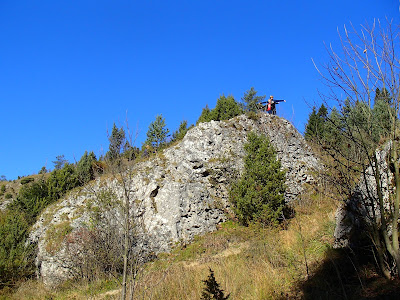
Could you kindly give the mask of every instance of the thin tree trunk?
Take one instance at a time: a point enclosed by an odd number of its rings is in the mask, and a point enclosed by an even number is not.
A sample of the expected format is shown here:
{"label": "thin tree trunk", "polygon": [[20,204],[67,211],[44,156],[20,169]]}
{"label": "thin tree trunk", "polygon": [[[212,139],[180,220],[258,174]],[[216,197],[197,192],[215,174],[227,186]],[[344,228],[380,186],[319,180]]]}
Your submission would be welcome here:
{"label": "thin tree trunk", "polygon": [[395,187],[396,189],[394,201],[394,207],[392,225],[392,240],[393,256],[396,262],[397,272],[400,277],[400,262],[399,239],[399,229],[398,224],[399,214],[400,192],[400,180],[399,167],[397,161],[398,160],[397,155],[397,141],[393,140],[393,148],[392,153],[393,161],[395,168]]}
{"label": "thin tree trunk", "polygon": [[125,198],[124,216],[125,220],[124,229],[124,235],[123,256],[123,261],[124,265],[123,270],[123,277],[122,286],[121,299],[124,300],[126,299],[127,281],[128,275],[127,277],[128,269],[128,265],[129,243],[129,236],[130,232],[129,223],[129,200]]}

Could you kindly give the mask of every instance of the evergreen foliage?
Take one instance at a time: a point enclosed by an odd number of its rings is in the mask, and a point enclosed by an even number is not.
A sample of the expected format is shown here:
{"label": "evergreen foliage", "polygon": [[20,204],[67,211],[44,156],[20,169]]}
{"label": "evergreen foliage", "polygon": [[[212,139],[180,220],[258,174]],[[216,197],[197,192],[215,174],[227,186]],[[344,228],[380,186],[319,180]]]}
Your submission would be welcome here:
{"label": "evergreen foliage", "polygon": [[211,119],[210,115],[211,111],[208,106],[207,104],[202,110],[202,112],[199,118],[196,123],[197,124],[204,122],[209,122]]}
{"label": "evergreen foliage", "polygon": [[316,110],[315,106],[314,106],[310,115],[309,118],[305,131],[305,136],[306,140],[312,140],[317,139],[323,137],[324,134],[325,124],[327,117],[328,111],[326,107],[322,104],[317,113]]}
{"label": "evergreen foliage", "polygon": [[147,139],[144,144],[148,144],[155,148],[159,148],[160,146],[165,144],[169,133],[169,131],[166,127],[165,120],[162,116],[161,114],[157,115],[155,121],[152,122],[149,126],[149,128],[146,135],[147,135]]}
{"label": "evergreen foliage", "polygon": [[125,139],[125,132],[123,128],[118,129],[114,122],[112,131],[110,136],[109,137],[109,150],[106,155],[106,158],[111,160],[111,161],[116,159],[120,157],[120,155],[122,152],[125,145],[124,143]]}
{"label": "evergreen foliage", "polygon": [[0,289],[8,286],[12,286],[23,278],[31,276],[34,274],[35,267],[33,261],[33,247],[25,243],[29,233],[29,223],[25,218],[25,214],[18,211],[9,211],[4,212],[0,212]]}
{"label": "evergreen foliage", "polygon": [[246,152],[244,173],[238,182],[233,184],[230,193],[230,199],[234,206],[234,210],[239,220],[242,224],[247,225],[251,222],[255,221],[267,224],[275,224],[281,219],[285,205],[284,198],[285,187],[284,183],[285,179],[285,172],[281,170],[281,163],[276,157],[276,153],[267,137],[263,135],[258,136],[254,133],[248,134],[248,141],[244,147]]}
{"label": "evergreen foliage", "polygon": [[393,128],[393,117],[395,114],[395,110],[393,104],[393,100],[389,93],[385,88],[381,91],[377,87],[376,91],[373,108],[372,109],[372,114],[373,118],[372,123],[372,129],[374,136],[374,140],[377,141],[381,138],[387,137],[390,133]]}
{"label": "evergreen foliage", "polygon": [[171,142],[177,141],[183,139],[189,129],[188,126],[188,122],[185,120],[183,120],[180,124],[179,128],[174,132],[173,131]]}
{"label": "evergreen foliage", "polygon": [[204,300],[224,300],[228,299],[230,295],[225,296],[224,293],[223,289],[220,288],[220,286],[216,280],[214,274],[213,270],[211,268],[209,269],[210,273],[207,279],[203,281],[205,285],[205,287],[202,293],[202,295],[201,299]]}
{"label": "evergreen foliage", "polygon": [[395,113],[393,105],[393,100],[389,93],[385,88],[381,92],[379,88],[376,91],[374,101],[372,108],[366,102],[360,101],[354,101],[352,104],[349,99],[345,99],[341,111],[339,111],[334,107],[329,112],[323,103],[317,112],[315,106],[309,116],[304,135],[306,140],[315,142],[329,148],[332,146],[342,152],[346,152],[348,148],[358,148],[353,143],[345,140],[344,136],[351,137],[356,140],[360,139],[364,141],[366,146],[372,151],[379,141],[388,137],[393,129],[393,117]]}
{"label": "evergreen foliage", "polygon": [[259,105],[259,103],[263,101],[266,97],[266,95],[260,96],[256,96],[257,92],[257,91],[254,90],[254,87],[251,87],[251,89],[245,92],[244,96],[242,98],[243,104],[245,111],[252,112],[257,112]]}
{"label": "evergreen foliage", "polygon": [[39,174],[44,174],[48,172],[48,171],[44,165],[38,173]]}
{"label": "evergreen foliage", "polygon": [[86,150],[84,154],[81,158],[76,167],[76,171],[79,181],[80,179],[81,184],[85,184],[90,181],[94,179],[94,164],[96,161],[96,157],[93,151],[89,153]]}
{"label": "evergreen foliage", "polygon": [[[42,211],[50,204],[56,201],[70,190],[85,183],[94,178],[93,166],[96,162],[96,158],[93,152],[88,153],[86,151],[76,166],[65,162],[62,155],[56,158],[59,163],[46,181],[43,177],[38,180],[26,180],[31,178],[24,178],[26,183],[21,188],[15,200],[9,205],[5,211],[0,213],[0,288],[6,286],[13,285],[17,281],[34,274],[33,253],[33,246],[26,244],[26,240],[28,236],[29,227],[33,225]],[[60,164],[64,167],[59,168]]]}
{"label": "evergreen foliage", "polygon": [[217,101],[216,107],[212,110],[209,110],[208,105],[204,108],[201,115],[196,123],[198,124],[202,122],[208,122],[212,120],[219,121],[224,120],[228,120],[234,117],[243,113],[243,109],[242,109],[240,104],[235,100],[233,96],[225,97],[223,94]]}
{"label": "evergreen foliage", "polygon": [[33,224],[36,220],[36,218],[44,208],[52,202],[52,198],[49,198],[48,186],[46,182],[42,179],[39,180],[31,183],[31,184],[23,186],[20,190],[16,199],[16,200],[11,203],[10,208],[11,211],[18,211],[24,214],[25,218],[29,224]]}
{"label": "evergreen foliage", "polygon": [[68,191],[80,185],[80,181],[74,165],[66,163],[62,169],[53,171],[47,181],[48,189],[48,197],[53,201],[54,201],[62,197]]}
{"label": "evergreen foliage", "polygon": [[54,166],[55,170],[60,170],[68,161],[66,160],[64,155],[60,155],[56,157],[56,161],[53,161]]}

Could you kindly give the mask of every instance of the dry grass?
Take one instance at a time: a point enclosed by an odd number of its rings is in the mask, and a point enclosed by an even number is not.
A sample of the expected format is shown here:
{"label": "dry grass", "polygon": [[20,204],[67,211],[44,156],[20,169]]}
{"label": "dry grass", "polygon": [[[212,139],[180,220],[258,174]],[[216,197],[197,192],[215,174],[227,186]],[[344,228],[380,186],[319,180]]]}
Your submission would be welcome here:
{"label": "dry grass", "polygon": [[[289,297],[302,297],[302,293],[297,284],[307,278],[306,261],[310,269],[311,274],[325,259],[326,251],[330,248],[334,226],[334,218],[335,204],[330,198],[323,195],[313,196],[303,200],[301,204],[295,205],[296,215],[293,219],[289,220],[285,229],[279,228],[263,228],[258,225],[244,227],[232,222],[225,223],[215,232],[197,238],[190,244],[179,246],[172,253],[161,255],[159,259],[149,264],[139,283],[136,293],[138,299],[199,299],[204,285],[202,280],[206,279],[210,268],[214,270],[216,278],[222,289],[231,294],[231,299],[277,299]],[[73,283],[55,291],[46,290],[39,282],[29,281],[21,285],[16,293],[7,295],[5,299],[116,299],[120,296],[116,284],[109,281],[101,281],[89,284],[85,283]]]}

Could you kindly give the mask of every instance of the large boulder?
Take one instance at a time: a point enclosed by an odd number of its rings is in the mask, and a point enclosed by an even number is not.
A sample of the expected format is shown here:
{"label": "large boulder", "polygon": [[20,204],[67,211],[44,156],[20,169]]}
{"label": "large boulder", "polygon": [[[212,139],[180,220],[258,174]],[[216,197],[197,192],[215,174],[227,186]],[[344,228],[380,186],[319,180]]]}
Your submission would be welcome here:
{"label": "large boulder", "polygon": [[[133,165],[129,171],[129,175],[134,174],[129,182],[132,204],[140,203],[144,229],[141,233],[146,236],[146,247],[157,253],[170,250],[175,243],[190,241],[194,236],[215,230],[218,224],[225,221],[230,210],[228,199],[229,184],[238,178],[244,167],[243,158],[245,154],[243,146],[250,131],[268,136],[277,152],[277,156],[281,161],[283,168],[287,170],[285,199],[288,203],[294,201],[303,190],[303,184],[314,181],[312,173],[320,168],[320,164],[300,133],[287,120],[274,116],[261,114],[251,119],[243,115],[227,121],[202,123],[188,131],[184,139],[175,145],[147,159]],[[91,211],[96,196],[103,190],[112,190],[115,195],[121,195],[125,192],[119,181],[109,176],[104,176],[80,189],[69,193],[65,198],[47,208],[34,226],[30,236],[30,242],[38,244],[38,250],[36,262],[39,275],[46,284],[55,285],[73,275],[70,257],[67,247],[68,239],[90,225]]]}
{"label": "large boulder", "polygon": [[[373,226],[379,226],[380,222],[381,214],[378,197],[377,186],[375,175],[375,168],[371,164],[360,177],[360,180],[348,199],[344,199],[343,203],[339,206],[336,212],[336,225],[334,235],[335,241],[333,247],[337,248],[356,247],[362,240]],[[377,164],[379,171],[380,188],[384,203],[384,209],[390,211],[389,197],[393,192],[393,187],[391,184],[393,177],[387,162],[392,143],[388,142],[380,149],[376,150],[375,154],[377,159]]]}

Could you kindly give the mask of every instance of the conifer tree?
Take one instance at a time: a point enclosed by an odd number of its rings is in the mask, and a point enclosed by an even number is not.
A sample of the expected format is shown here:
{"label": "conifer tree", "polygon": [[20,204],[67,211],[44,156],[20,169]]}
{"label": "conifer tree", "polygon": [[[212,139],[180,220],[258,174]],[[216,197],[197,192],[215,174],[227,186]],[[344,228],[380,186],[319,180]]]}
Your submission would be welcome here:
{"label": "conifer tree", "polygon": [[282,217],[285,204],[284,200],[285,184],[285,172],[281,170],[281,163],[276,157],[276,153],[267,137],[263,135],[259,136],[252,132],[248,136],[248,141],[244,147],[246,152],[244,173],[237,183],[233,183],[230,193],[230,199],[233,204],[236,215],[242,224],[247,225],[251,222],[256,221],[266,224],[276,224]]}
{"label": "conifer tree", "polygon": [[119,157],[123,150],[125,138],[126,138],[124,129],[122,127],[118,129],[114,122],[113,127],[111,134],[108,139],[109,139],[109,150],[106,155],[107,159],[114,160]]}
{"label": "conifer tree", "polygon": [[247,111],[252,112],[257,112],[258,106],[259,103],[266,98],[266,95],[260,96],[256,96],[257,92],[257,91],[254,90],[254,87],[251,87],[251,89],[245,92],[244,97],[243,95],[242,100],[244,105],[244,109]]}
{"label": "conifer tree", "polygon": [[373,108],[372,109],[372,120],[373,118],[372,125],[372,130],[375,141],[379,141],[379,139],[389,136],[390,132],[393,127],[393,117],[395,114],[395,110],[393,107],[393,102],[392,98],[389,93],[385,88],[381,91],[377,87],[376,91]]}
{"label": "conifer tree", "polygon": [[222,95],[217,101],[216,107],[210,112],[210,116],[211,120],[221,121],[222,120],[228,120],[234,117],[243,113],[243,109],[240,107],[239,103],[235,100],[233,96],[229,95],[228,97]]}
{"label": "conifer tree", "polygon": [[210,114],[211,110],[209,108],[207,104],[202,110],[202,112],[199,118],[196,123],[197,124],[204,122],[208,122],[211,121],[211,117]]}
{"label": "conifer tree", "polygon": [[154,147],[157,148],[166,143],[166,140],[169,133],[169,131],[166,127],[165,120],[162,116],[161,114],[157,115],[155,121],[152,122],[149,126],[149,128],[147,132],[147,139],[145,143],[145,144],[149,144]]}
{"label": "conifer tree", "polygon": [[179,128],[172,134],[172,138],[171,142],[178,140],[184,139],[183,138],[186,134],[189,129],[187,125],[189,123],[185,120],[181,122]]}
{"label": "conifer tree", "polygon": [[316,137],[317,133],[318,123],[318,118],[315,105],[313,108],[311,113],[309,116],[308,122],[307,122],[305,130],[305,138],[308,142],[309,141]]}
{"label": "conifer tree", "polygon": [[211,268],[209,269],[210,273],[207,279],[203,281],[206,285],[202,293],[202,295],[201,299],[204,300],[224,300],[228,299],[230,295],[225,296],[224,293],[223,289],[221,289],[218,283],[215,278],[213,270]]}
{"label": "conifer tree", "polygon": [[69,162],[66,160],[64,155],[59,155],[56,157],[56,161],[53,161],[54,166],[55,170],[59,170],[67,163]]}
{"label": "conifer tree", "polygon": [[88,153],[86,150],[84,154],[81,158],[76,167],[77,173],[77,175],[82,184],[84,184],[88,182],[93,179],[94,179],[94,174],[93,165],[95,161],[96,163],[96,157],[94,153],[92,152]]}

